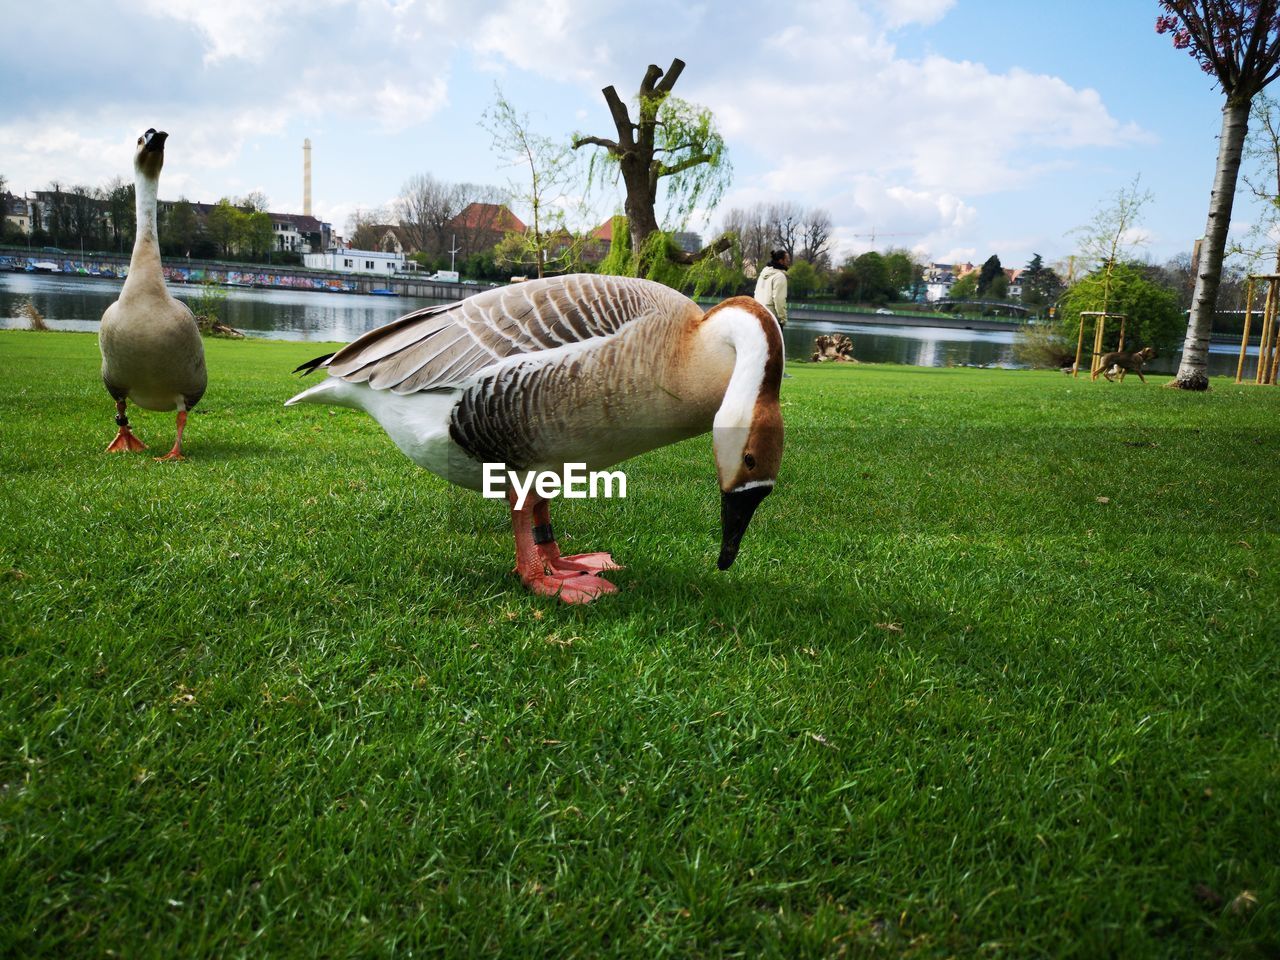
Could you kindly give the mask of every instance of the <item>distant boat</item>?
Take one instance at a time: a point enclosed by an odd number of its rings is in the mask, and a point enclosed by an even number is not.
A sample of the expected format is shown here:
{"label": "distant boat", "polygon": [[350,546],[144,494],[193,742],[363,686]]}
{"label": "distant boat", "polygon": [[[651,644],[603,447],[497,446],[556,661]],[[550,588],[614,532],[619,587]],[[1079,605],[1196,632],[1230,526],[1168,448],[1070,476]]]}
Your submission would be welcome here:
{"label": "distant boat", "polygon": [[61,273],[61,268],[57,263],[50,261],[38,261],[30,265],[32,270],[38,272]]}
{"label": "distant boat", "polygon": [[396,291],[384,288],[382,289],[374,289],[369,292],[374,295],[395,296],[399,295]]}

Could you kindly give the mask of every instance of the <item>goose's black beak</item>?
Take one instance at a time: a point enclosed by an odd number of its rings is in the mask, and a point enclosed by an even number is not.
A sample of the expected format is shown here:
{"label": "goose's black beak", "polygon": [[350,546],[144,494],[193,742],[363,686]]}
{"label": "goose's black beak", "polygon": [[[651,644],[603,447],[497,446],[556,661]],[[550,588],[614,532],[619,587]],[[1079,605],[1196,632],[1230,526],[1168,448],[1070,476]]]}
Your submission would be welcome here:
{"label": "goose's black beak", "polygon": [[163,153],[164,145],[168,135],[166,132],[149,129],[144,135],[144,141],[143,151],[148,153],[155,152]]}
{"label": "goose's black beak", "polygon": [[720,570],[727,570],[734,562],[738,553],[741,540],[758,505],[772,490],[772,485],[763,484],[747,489],[722,493],[722,546],[717,565]]}

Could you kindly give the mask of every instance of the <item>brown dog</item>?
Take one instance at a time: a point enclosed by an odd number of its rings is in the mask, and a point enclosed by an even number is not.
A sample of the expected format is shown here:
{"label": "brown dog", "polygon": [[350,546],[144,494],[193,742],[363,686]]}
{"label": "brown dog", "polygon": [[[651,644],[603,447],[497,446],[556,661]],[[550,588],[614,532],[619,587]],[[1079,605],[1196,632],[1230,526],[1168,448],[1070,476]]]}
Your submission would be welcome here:
{"label": "brown dog", "polygon": [[1142,373],[1142,367],[1157,355],[1155,349],[1149,346],[1133,352],[1114,351],[1103,355],[1097,369],[1092,375],[1091,379],[1096,381],[1099,373],[1103,374],[1108,381],[1114,382],[1114,375],[1119,373],[1121,383],[1128,372],[1133,372],[1137,374],[1142,382],[1146,383]]}

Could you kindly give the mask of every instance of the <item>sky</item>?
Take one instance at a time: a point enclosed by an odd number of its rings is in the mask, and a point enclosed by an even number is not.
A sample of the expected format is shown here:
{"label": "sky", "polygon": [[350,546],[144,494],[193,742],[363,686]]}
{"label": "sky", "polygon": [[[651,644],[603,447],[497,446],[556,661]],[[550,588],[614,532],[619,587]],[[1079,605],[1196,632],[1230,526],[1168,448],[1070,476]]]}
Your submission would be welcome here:
{"label": "sky", "polygon": [[[538,133],[564,140],[575,133],[614,136],[601,88],[614,84],[624,99],[633,98],[647,65],[686,61],[674,93],[711,110],[730,151],[733,180],[716,211],[698,211],[690,227],[711,236],[728,209],[779,200],[827,210],[834,224],[837,259],[871,249],[908,248],[927,261],[980,263],[995,253],[1006,267],[1021,267],[1037,252],[1052,264],[1076,252],[1078,229],[1134,181],[1151,194],[1133,238],[1137,254],[1158,263],[1185,252],[1204,231],[1221,119],[1222,94],[1189,56],[1154,31],[1155,0],[822,0],[818,2],[631,0],[97,0],[31,4],[2,0],[11,38],[0,58],[0,172],[12,192],[43,190],[51,181],[100,187],[116,175],[131,179],[135,138],[149,126],[169,131],[160,197],[208,202],[261,190],[274,212],[302,212],[302,140],[313,144],[313,213],[343,233],[354,211],[390,205],[413,174],[503,186],[520,176],[478,122],[500,90]],[[621,208],[621,187],[593,191],[583,218],[598,222]],[[1242,233],[1256,212],[1239,197],[1232,232]]]}

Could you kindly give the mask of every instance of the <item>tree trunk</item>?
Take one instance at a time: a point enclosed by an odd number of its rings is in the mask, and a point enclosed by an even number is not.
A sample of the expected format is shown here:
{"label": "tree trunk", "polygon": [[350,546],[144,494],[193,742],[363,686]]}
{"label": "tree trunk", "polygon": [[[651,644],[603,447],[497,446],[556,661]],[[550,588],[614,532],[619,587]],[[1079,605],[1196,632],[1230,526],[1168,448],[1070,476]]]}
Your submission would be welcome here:
{"label": "tree trunk", "polygon": [[631,248],[634,256],[640,256],[649,237],[658,230],[654,203],[649,198],[649,170],[647,165],[631,164],[628,170],[625,158],[623,164],[623,175],[626,192],[624,207],[631,239]]}
{"label": "tree trunk", "polygon": [[1208,351],[1236,185],[1247,128],[1250,108],[1250,100],[1231,97],[1224,106],[1220,145],[1206,228],[1199,261],[1196,265],[1196,276],[1189,321],[1180,366],[1172,385],[1188,390],[1206,390],[1209,386],[1207,371]]}

